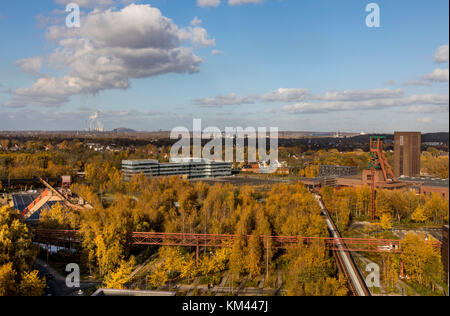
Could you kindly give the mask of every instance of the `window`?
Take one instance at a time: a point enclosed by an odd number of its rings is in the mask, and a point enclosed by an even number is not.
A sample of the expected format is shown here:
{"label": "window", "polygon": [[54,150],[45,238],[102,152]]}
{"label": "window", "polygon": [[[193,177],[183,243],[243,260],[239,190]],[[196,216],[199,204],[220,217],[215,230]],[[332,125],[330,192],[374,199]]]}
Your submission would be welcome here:
{"label": "window", "polygon": [[404,175],[404,150],[402,146],[400,149],[400,163],[399,161],[400,167],[400,175]]}

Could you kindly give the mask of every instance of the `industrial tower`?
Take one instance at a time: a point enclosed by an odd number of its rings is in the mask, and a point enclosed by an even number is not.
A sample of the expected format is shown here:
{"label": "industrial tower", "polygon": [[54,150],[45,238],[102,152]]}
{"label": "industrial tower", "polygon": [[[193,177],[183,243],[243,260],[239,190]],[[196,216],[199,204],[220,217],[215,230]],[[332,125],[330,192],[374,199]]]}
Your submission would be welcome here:
{"label": "industrial tower", "polygon": [[376,204],[375,206],[376,196],[376,173],[381,171],[383,175],[384,183],[392,183],[397,182],[397,179],[383,152],[383,140],[387,138],[384,136],[370,136],[370,160],[369,164],[371,172],[371,212],[372,220],[376,219],[375,218],[375,212]]}

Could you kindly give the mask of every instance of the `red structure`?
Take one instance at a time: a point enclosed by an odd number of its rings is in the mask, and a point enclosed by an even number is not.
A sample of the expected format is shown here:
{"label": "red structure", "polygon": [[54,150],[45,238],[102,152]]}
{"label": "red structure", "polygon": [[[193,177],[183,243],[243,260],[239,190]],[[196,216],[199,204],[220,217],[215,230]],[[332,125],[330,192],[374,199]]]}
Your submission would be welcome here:
{"label": "red structure", "polygon": [[[261,242],[265,248],[286,249],[296,246],[298,243],[309,244],[316,242],[322,242],[331,250],[343,250],[351,252],[380,252],[401,253],[401,247],[400,240],[392,240],[353,238],[337,238],[315,237],[289,236],[260,236]],[[201,234],[163,233],[143,232],[135,232],[130,235],[131,243],[135,245],[177,246],[195,247],[198,261],[200,247],[231,247],[237,235]],[[53,244],[58,245],[72,243],[79,243],[81,239],[77,231],[49,230],[37,230],[35,236],[35,241],[45,244]],[[437,247],[441,247],[441,242],[430,242]],[[250,236],[243,236],[248,240]]]}
{"label": "red structure", "polygon": [[375,218],[375,213],[376,189],[376,185],[377,173],[382,172],[383,178],[385,183],[393,183],[397,182],[397,179],[383,152],[383,140],[387,137],[381,136],[371,136],[370,139],[370,156],[371,160],[369,164],[371,171],[371,210],[372,220],[376,219]]}

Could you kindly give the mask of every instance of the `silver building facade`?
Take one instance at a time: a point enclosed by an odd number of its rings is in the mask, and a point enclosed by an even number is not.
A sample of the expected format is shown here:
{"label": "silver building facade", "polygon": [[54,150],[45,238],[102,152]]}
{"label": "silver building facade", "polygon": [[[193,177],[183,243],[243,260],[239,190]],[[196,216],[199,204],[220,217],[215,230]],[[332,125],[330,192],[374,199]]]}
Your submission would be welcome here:
{"label": "silver building facade", "polygon": [[148,177],[180,176],[189,179],[209,178],[231,176],[232,172],[232,164],[228,162],[218,162],[205,159],[184,159],[176,162],[166,163],[160,163],[156,160],[126,160],[122,161],[122,171],[125,176],[125,180],[129,181],[134,175],[142,174]]}

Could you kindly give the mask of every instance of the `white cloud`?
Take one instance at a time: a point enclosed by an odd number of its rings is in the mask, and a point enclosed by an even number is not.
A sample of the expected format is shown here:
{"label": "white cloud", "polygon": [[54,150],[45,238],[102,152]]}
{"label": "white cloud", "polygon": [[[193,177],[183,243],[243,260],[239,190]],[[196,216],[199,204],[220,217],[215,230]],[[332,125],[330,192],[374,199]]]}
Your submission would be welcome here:
{"label": "white cloud", "polygon": [[410,80],[404,83],[403,85],[406,86],[431,86],[431,83],[426,81],[422,79],[423,80]]}
{"label": "white cloud", "polygon": [[218,56],[216,55],[221,55],[223,52],[219,50],[215,50],[217,49],[211,51],[212,54]]}
{"label": "white cloud", "polygon": [[[269,102],[299,102],[298,108],[311,104],[309,103],[300,103],[306,101],[328,101],[327,104],[347,102],[355,102],[383,100],[394,100],[399,99],[404,96],[404,91],[401,89],[384,89],[362,90],[330,91],[326,92],[325,95],[312,95],[309,89],[301,88],[281,88],[267,93],[262,96],[256,95],[250,95],[246,97],[239,97],[234,93],[227,96],[220,96],[209,98],[194,100],[194,103],[201,106],[213,107],[215,106],[220,107],[226,105],[251,104],[257,101]],[[317,103],[310,103],[312,104],[319,104]]]}
{"label": "white cloud", "polygon": [[356,100],[361,101],[365,100],[382,99],[401,97],[404,93],[402,89],[391,90],[387,88],[385,89],[363,90],[359,91],[355,90],[349,90],[341,92],[331,91],[327,92],[323,97],[319,97],[318,99],[329,101],[352,101]]}
{"label": "white cloud", "polygon": [[416,106],[411,106],[405,111],[408,113],[444,113],[449,111],[449,106],[447,105],[446,107],[445,105],[441,106],[435,105],[431,106],[415,105]]}
{"label": "white cloud", "polygon": [[221,1],[219,0],[197,0],[197,5],[201,7],[217,7],[219,6]]}
{"label": "white cloud", "polygon": [[224,96],[219,96],[210,98],[198,99],[194,100],[195,104],[202,107],[221,107],[229,105],[234,105],[253,104],[259,98],[256,96],[239,97],[236,93],[232,93]]}
{"label": "white cloud", "polygon": [[188,27],[188,28],[180,30],[179,32],[179,36],[181,40],[188,40],[192,42],[194,44],[199,45],[205,47],[211,46],[215,46],[216,42],[215,39],[212,39],[208,38],[208,35],[206,29],[199,27]]}
{"label": "white cloud", "polygon": [[203,21],[196,16],[190,23],[192,26],[197,26],[201,25]]}
{"label": "white cloud", "polygon": [[57,41],[58,46],[48,58],[48,64],[59,69],[69,69],[68,74],[60,77],[43,76],[29,88],[16,89],[14,99],[6,104],[10,106],[26,104],[53,106],[58,106],[69,100],[71,96],[78,94],[95,94],[107,89],[127,89],[130,85],[130,79],[143,78],[170,73],[193,73],[198,72],[202,59],[194,54],[193,48],[183,43],[188,42],[194,45],[209,46],[215,44],[215,39],[209,39],[206,30],[200,27],[179,28],[172,20],[162,15],[160,10],[149,5],[138,5],[132,4],[118,11],[110,9],[104,11],[96,9],[82,19],[81,28],[68,30],[64,27],[53,26],[48,29],[47,36],[49,40]]}
{"label": "white cloud", "polygon": [[307,89],[284,88],[280,88],[280,89],[268,93],[264,95],[262,99],[267,102],[279,102],[277,101],[286,102],[298,102],[306,99],[311,97],[311,92]]}
{"label": "white cloud", "polygon": [[436,51],[434,59],[436,63],[445,63],[449,62],[449,45],[443,45]]}
{"label": "white cloud", "polygon": [[449,108],[448,107],[449,101],[448,95],[422,94],[424,95],[415,95],[404,97],[382,98],[376,97],[372,99],[365,99],[361,100],[355,99],[347,101],[336,101],[314,102],[303,102],[292,105],[288,105],[283,108],[284,111],[292,114],[313,113],[324,113],[342,111],[376,110],[379,109],[418,105],[437,105]]}
{"label": "white cloud", "polygon": [[23,70],[29,73],[34,74],[38,72],[42,67],[43,63],[43,59],[40,57],[33,57],[35,58],[30,58],[18,60],[14,64],[19,67]]}
{"label": "white cloud", "polygon": [[424,79],[433,82],[441,82],[445,83],[446,81],[448,84],[449,80],[449,69],[444,69],[436,68],[431,74],[424,76]]}

